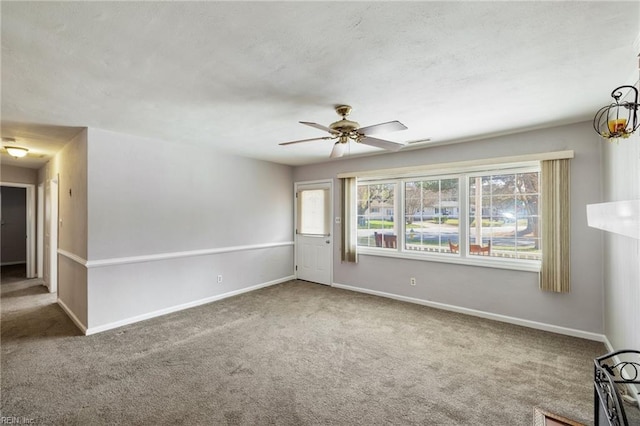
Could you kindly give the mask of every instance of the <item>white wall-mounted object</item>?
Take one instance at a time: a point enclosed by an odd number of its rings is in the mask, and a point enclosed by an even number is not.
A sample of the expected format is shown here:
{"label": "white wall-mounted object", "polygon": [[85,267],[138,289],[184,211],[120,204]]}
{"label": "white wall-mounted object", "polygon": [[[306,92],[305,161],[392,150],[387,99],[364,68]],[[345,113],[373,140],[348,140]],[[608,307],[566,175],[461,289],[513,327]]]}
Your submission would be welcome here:
{"label": "white wall-mounted object", "polygon": [[587,216],[588,226],[637,239],[640,239],[640,200],[623,201],[593,204],[587,205]]}

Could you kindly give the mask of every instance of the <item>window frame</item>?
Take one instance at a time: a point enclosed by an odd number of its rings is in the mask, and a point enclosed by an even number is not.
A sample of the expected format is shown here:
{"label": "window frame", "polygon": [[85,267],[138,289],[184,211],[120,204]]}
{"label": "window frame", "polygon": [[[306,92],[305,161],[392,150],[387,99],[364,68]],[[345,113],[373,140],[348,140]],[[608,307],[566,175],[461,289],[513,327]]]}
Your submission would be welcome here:
{"label": "window frame", "polygon": [[[368,179],[362,182],[358,181],[356,185],[356,195],[358,191],[358,187],[362,184],[371,185],[387,185],[391,184],[394,186],[393,191],[393,199],[394,197],[393,205],[393,209],[394,213],[393,216],[394,220],[393,221],[394,225],[393,230],[399,234],[400,230],[401,223],[397,221],[398,216],[397,214],[399,205],[398,202],[399,189],[399,185],[396,179],[383,178],[381,179]],[[359,253],[361,248],[370,248],[376,250],[396,250],[383,247],[362,246],[358,245],[356,246]],[[384,221],[384,214],[382,214],[382,221]],[[358,222],[356,216],[356,227]],[[356,198],[356,202],[358,201]]]}
{"label": "window frame", "polygon": [[[369,176],[358,179],[357,185],[376,183],[394,183],[394,206],[395,218],[401,218],[400,222],[394,223],[397,234],[397,247],[393,248],[362,246],[357,245],[358,254],[365,255],[457,264],[534,272],[539,272],[541,267],[541,260],[505,258],[501,257],[469,255],[469,223],[470,193],[469,177],[502,173],[507,174],[534,172],[540,173],[540,161],[527,161],[529,162],[508,163],[470,167],[455,167],[438,170],[426,170],[420,173],[416,172],[404,175],[389,175]],[[405,248],[406,229],[405,194],[406,183],[422,180],[453,179],[458,178],[458,189],[459,221],[458,228],[459,248],[458,253],[449,253],[409,250]],[[539,202],[539,211],[542,207]]]}
{"label": "window frame", "polygon": [[[402,189],[401,193],[403,210],[406,205],[406,186],[407,182],[445,180],[452,180],[454,179],[458,181],[458,192],[457,196],[458,202],[458,209],[459,223],[458,238],[460,238],[460,216],[462,215],[461,202],[462,193],[461,190],[461,174],[452,174],[436,174],[428,176],[423,175],[421,176],[401,178],[399,184]],[[402,226],[402,240],[398,242],[398,248],[402,244],[403,251],[407,253],[413,253],[417,250],[412,250],[406,249],[406,243],[405,238],[407,232],[406,227],[406,213],[403,217]],[[446,255],[447,256],[452,256],[456,255],[452,253],[430,252],[431,251],[423,252],[417,251],[420,254],[427,253],[431,253],[438,256]]]}
{"label": "window frame", "polygon": [[[532,173],[538,173],[538,190],[537,194],[538,200],[538,227],[540,228],[542,219],[541,208],[540,174],[541,172],[539,164],[538,166],[521,167],[509,169],[503,169],[481,172],[465,173],[467,194],[466,200],[468,209],[471,204],[470,196],[470,179],[478,177],[483,178],[489,176],[495,176],[500,174],[507,175],[512,175]],[[514,261],[541,262],[542,256],[542,248],[541,246],[540,251],[539,259],[525,259],[503,258],[506,261]],[[469,252],[469,235],[470,230],[469,215],[469,210],[466,217],[467,223],[467,229],[466,227],[467,236],[466,240],[467,244],[467,255]],[[495,197],[492,193],[489,197]],[[538,236],[538,240],[540,240],[542,236]],[[515,193],[513,197],[515,201]],[[516,213],[516,221],[518,217]],[[498,256],[494,256],[496,259]]]}

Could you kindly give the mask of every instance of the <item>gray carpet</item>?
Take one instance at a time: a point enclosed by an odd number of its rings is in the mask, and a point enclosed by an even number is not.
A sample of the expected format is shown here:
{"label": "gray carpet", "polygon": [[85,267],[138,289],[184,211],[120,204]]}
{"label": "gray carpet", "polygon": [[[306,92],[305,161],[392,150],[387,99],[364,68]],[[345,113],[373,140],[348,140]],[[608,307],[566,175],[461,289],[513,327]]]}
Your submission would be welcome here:
{"label": "gray carpet", "polygon": [[463,425],[531,425],[534,406],[592,425],[592,359],[607,352],[602,344],[299,281],[290,282],[84,338],[37,280],[2,285],[2,337],[1,384],[2,415],[36,420],[37,424],[93,425],[104,424],[159,425],[163,424],[234,425],[274,424],[279,425],[373,425],[380,424]]}

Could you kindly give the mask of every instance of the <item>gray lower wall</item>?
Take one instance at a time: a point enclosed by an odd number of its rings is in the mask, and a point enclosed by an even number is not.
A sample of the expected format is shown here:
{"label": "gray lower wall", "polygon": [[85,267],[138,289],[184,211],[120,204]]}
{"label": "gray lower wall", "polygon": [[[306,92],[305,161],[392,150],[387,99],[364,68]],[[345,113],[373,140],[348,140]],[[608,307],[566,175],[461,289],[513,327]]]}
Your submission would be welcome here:
{"label": "gray lower wall", "polygon": [[[590,333],[603,334],[602,238],[599,232],[587,227],[585,204],[599,202],[601,197],[600,172],[600,141],[588,122],[570,125],[457,144],[446,145],[419,150],[341,160],[294,168],[294,181],[335,178],[337,173],[422,165],[567,150],[575,150],[575,156],[571,164],[571,243],[572,291],[568,294],[553,294],[541,292],[538,288],[538,277],[536,273],[423,261],[361,255],[359,264],[340,263],[339,240],[335,243],[334,262],[334,283],[468,309],[530,322],[535,322]],[[338,181],[334,180],[336,192],[334,216],[339,216],[341,201]],[[409,277],[418,277],[418,286],[409,286]],[[335,225],[334,235],[340,235],[339,225]]]}
{"label": "gray lower wall", "polygon": [[[211,300],[251,288],[278,282],[293,277],[293,245],[275,247],[251,249],[234,252],[186,257],[89,268],[89,332],[143,319],[176,309],[189,306],[200,301]],[[222,283],[217,282],[218,275],[222,275]]]}

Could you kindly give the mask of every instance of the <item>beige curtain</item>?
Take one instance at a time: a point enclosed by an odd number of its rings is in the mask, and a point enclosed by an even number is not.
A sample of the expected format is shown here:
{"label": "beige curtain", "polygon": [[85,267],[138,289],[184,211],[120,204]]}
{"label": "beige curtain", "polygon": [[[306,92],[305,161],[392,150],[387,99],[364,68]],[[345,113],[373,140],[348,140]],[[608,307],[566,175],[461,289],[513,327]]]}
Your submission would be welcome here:
{"label": "beige curtain", "polygon": [[542,161],[541,165],[542,247],[543,251],[542,260],[542,266],[540,274],[540,290],[564,293],[570,292],[570,179],[569,175],[570,167],[569,159]]}
{"label": "beige curtain", "polygon": [[350,262],[357,263],[357,204],[357,183],[355,177],[341,178],[342,198],[342,204],[341,215],[342,231],[341,258],[343,262]]}

